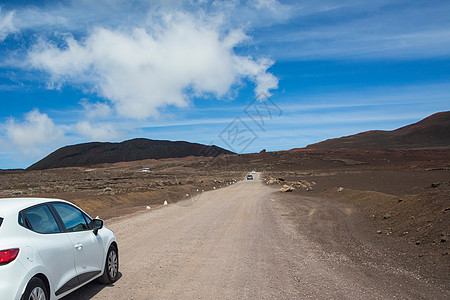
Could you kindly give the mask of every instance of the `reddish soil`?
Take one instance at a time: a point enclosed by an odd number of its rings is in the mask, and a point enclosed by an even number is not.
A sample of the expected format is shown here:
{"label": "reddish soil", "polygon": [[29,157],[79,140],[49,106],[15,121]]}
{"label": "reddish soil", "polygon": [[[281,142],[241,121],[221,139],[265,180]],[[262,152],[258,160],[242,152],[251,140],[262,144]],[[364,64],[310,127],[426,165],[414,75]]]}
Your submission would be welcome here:
{"label": "reddish soil", "polygon": [[[377,242],[406,254],[402,258],[410,263],[421,265],[421,269],[433,278],[447,280],[450,269],[449,255],[450,251],[450,178],[450,150],[442,149],[440,150],[397,150],[381,151],[377,150],[303,151],[297,151],[278,153],[278,163],[273,164],[270,171],[264,173],[267,182],[272,185],[286,185],[294,187],[294,191],[288,194],[301,196],[320,197],[351,205],[361,216],[361,227],[369,228],[368,233]],[[288,196],[289,205],[300,217],[301,205],[296,205],[294,200]],[[299,182],[311,186],[302,186]]]}
{"label": "reddish soil", "polygon": [[[242,178],[245,173],[238,171],[223,172],[217,169],[198,172],[189,165],[194,163],[203,166],[207,170],[209,165],[215,158],[193,157],[175,159],[147,160],[99,165],[85,168],[77,167],[30,171],[16,170],[0,171],[0,198],[13,197],[45,197],[65,199],[78,205],[91,215],[106,219],[144,209],[148,206],[153,207],[162,205],[166,201],[170,203],[175,203],[201,192],[225,186]],[[143,168],[149,168],[150,172],[143,172]]]}
{"label": "reddish soil", "polygon": [[[0,197],[56,197],[73,201],[92,215],[106,219],[161,205],[165,201],[172,203],[180,203],[203,190],[219,189],[236,180],[242,180],[250,170],[261,171],[266,183],[279,188],[286,184],[295,188],[291,193],[280,193],[280,202],[291,210],[290,217],[302,224],[302,202],[295,200],[305,196],[348,205],[355,212],[348,217],[358,216],[358,223],[371,241],[406,254],[398,258],[410,264],[420,263],[422,271],[441,280],[449,280],[450,227],[450,149],[398,150],[301,150],[241,155],[225,155],[214,158],[192,157],[177,159],[149,160],[95,166],[87,168],[64,168],[39,171],[26,171],[20,170],[0,171]],[[142,168],[150,168],[150,172],[142,172]]]}
{"label": "reddish soil", "polygon": [[427,148],[448,147],[450,144],[450,111],[447,111],[434,114],[416,123],[409,125],[390,131],[374,130],[344,137],[331,139],[308,146],[307,148],[326,149],[351,148],[362,149],[408,149],[429,147]]}

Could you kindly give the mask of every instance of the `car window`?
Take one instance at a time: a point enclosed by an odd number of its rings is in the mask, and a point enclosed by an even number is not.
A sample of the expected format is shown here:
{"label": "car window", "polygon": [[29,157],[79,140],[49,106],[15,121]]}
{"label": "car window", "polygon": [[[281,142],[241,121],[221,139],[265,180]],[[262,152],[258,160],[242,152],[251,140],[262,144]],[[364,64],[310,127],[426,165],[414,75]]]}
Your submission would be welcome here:
{"label": "car window", "polygon": [[60,216],[68,232],[72,232],[81,231],[89,229],[88,225],[84,217],[82,212],[76,208],[70,205],[62,203],[52,203],[53,206],[56,210]]}
{"label": "car window", "polygon": [[60,232],[60,230],[55,219],[46,205],[41,205],[22,211],[28,221],[31,230],[40,233],[56,233]]}
{"label": "car window", "polygon": [[83,215],[88,223],[90,223],[92,220],[93,219],[84,213],[83,214]]}
{"label": "car window", "polygon": [[0,227],[2,224],[3,220],[4,219],[0,217]]}

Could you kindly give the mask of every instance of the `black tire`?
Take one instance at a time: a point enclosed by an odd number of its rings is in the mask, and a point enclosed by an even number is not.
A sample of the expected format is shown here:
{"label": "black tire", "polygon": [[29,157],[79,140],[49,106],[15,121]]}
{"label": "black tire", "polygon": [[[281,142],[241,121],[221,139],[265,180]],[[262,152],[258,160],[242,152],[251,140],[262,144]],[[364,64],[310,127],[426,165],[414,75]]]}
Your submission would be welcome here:
{"label": "black tire", "polygon": [[104,272],[102,276],[99,279],[100,282],[106,284],[111,284],[115,282],[118,278],[119,262],[119,258],[117,248],[113,245],[111,245],[108,250],[105,263]]}
{"label": "black tire", "polygon": [[24,300],[45,300],[49,299],[49,293],[45,284],[40,278],[34,277],[29,282],[21,299]]}

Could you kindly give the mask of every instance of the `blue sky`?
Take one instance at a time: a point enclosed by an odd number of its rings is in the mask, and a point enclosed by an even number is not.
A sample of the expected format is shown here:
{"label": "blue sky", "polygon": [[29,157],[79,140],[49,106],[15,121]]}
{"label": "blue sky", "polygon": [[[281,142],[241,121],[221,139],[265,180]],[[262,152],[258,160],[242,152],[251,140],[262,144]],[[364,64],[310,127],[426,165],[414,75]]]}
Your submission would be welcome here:
{"label": "blue sky", "polygon": [[257,152],[264,148],[270,151],[302,147],[318,141],[374,129],[390,130],[415,122],[433,113],[450,109],[450,1],[355,1],[287,1],[265,0],[241,1],[159,1],[79,0],[75,1],[0,1],[0,169],[26,167],[62,146],[93,141],[121,141],[137,137],[186,141],[218,145],[240,153]]}

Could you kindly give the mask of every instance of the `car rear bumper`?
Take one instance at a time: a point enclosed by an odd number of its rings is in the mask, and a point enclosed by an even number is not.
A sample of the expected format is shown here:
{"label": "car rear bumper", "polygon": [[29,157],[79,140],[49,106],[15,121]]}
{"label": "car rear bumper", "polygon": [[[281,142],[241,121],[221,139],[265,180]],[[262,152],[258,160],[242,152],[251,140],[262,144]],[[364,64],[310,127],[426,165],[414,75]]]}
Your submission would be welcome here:
{"label": "car rear bumper", "polygon": [[27,282],[24,277],[27,272],[23,265],[17,260],[6,265],[0,266],[0,299],[11,299],[18,300],[20,299],[25,288]]}

